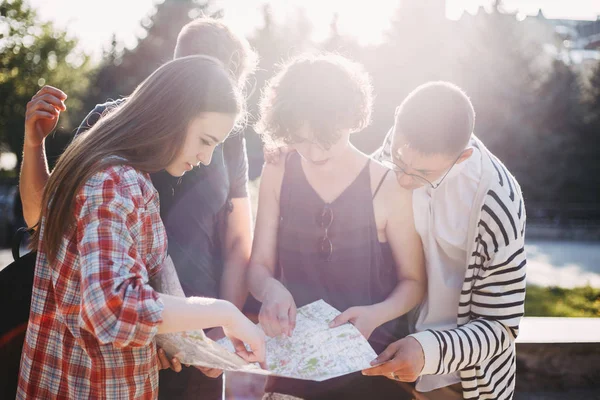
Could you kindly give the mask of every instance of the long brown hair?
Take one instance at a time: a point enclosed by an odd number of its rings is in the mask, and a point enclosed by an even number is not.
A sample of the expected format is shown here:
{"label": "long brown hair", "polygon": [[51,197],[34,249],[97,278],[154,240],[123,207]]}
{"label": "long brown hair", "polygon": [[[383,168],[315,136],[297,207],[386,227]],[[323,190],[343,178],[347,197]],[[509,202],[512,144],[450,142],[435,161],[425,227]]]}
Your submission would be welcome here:
{"label": "long brown hair", "polygon": [[[218,60],[204,56],[190,56],[171,61],[163,65],[140,84],[126,101],[103,117],[90,129],[76,138],[61,156],[44,190],[41,215],[44,219],[43,247],[50,262],[54,262],[63,237],[75,223],[74,211],[75,198],[82,185],[96,173],[112,165],[125,164],[143,172],[152,173],[165,169],[179,154],[182,149],[189,123],[202,112],[216,112],[240,115],[243,107],[243,102],[236,85]],[[32,247],[39,245],[39,227],[32,239]]]}

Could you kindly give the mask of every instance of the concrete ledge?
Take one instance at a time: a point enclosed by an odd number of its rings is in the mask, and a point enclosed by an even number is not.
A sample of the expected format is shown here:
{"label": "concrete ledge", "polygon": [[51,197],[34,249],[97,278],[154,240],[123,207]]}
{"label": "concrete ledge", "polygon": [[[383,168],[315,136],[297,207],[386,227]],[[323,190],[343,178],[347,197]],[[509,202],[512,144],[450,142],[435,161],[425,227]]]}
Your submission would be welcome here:
{"label": "concrete ledge", "polygon": [[[517,392],[536,392],[543,391],[556,394],[564,393],[567,398],[571,398],[569,393],[579,390],[583,393],[593,393],[600,398],[600,318],[543,318],[527,317],[522,320],[520,327],[520,333],[517,339]],[[588,397],[581,395],[582,399]]]}
{"label": "concrete ledge", "polygon": [[547,317],[525,317],[521,320],[519,332],[516,343],[596,343],[600,344],[600,318],[569,318]]}

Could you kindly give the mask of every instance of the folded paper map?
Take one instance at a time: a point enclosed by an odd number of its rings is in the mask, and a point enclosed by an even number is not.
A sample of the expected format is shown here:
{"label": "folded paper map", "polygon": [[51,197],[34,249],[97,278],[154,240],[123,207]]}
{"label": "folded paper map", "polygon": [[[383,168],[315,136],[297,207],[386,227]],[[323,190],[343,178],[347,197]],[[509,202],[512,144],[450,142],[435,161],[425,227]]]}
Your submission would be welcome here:
{"label": "folded paper map", "polygon": [[156,335],[156,344],[164,350],[169,357],[177,357],[182,364],[200,366],[230,371],[245,371],[268,375],[268,371],[262,369],[257,365],[248,363],[241,358],[205,336],[202,331],[187,331],[189,332]]}
{"label": "folded paper map", "polygon": [[[321,299],[297,310],[296,327],[291,337],[268,338],[266,344],[266,364],[270,375],[274,375],[292,378],[318,381],[322,381],[354,372],[371,367],[370,363],[377,355],[367,341],[355,327],[348,323],[333,329],[329,328],[329,324],[340,312]],[[225,338],[218,342],[233,352],[233,347],[230,341]]]}
{"label": "folded paper map", "polygon": [[376,358],[376,354],[367,341],[353,325],[347,324],[334,328],[329,328],[329,324],[340,312],[321,299],[298,309],[295,329],[291,337],[266,338],[266,360],[267,370],[262,369],[256,364],[249,364],[233,353],[233,346],[227,337],[215,343],[203,335],[190,332],[179,334],[157,335],[157,344],[165,350],[169,356],[176,356],[184,364],[190,364],[232,371],[240,371],[308,380],[322,381],[371,367],[370,362]]}

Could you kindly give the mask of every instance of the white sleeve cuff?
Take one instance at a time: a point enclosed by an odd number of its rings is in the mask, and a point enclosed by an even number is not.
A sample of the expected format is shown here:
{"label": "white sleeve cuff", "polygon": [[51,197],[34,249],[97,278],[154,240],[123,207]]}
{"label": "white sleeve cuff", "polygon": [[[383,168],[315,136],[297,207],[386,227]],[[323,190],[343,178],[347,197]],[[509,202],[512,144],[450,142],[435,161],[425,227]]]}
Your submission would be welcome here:
{"label": "white sleeve cuff", "polygon": [[428,331],[424,331],[409,335],[418,341],[421,345],[424,355],[424,365],[423,369],[419,375],[430,375],[435,374],[438,370],[440,359],[440,345],[438,340],[432,332]]}

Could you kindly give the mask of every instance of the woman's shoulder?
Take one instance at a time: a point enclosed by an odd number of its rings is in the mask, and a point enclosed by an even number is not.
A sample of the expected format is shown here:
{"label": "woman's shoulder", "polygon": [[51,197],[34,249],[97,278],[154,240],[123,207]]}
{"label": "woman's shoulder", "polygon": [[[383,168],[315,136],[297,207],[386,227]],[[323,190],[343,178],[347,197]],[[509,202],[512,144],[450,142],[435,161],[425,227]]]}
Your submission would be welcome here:
{"label": "woman's shoulder", "polygon": [[118,194],[133,199],[151,197],[155,192],[148,174],[140,171],[129,165],[125,164],[119,164],[115,165],[110,165],[103,168],[91,176],[82,187],[81,195],[91,195],[114,196]]}
{"label": "woman's shoulder", "polygon": [[283,152],[279,152],[276,156],[270,155],[264,165],[261,177],[261,180],[266,180],[273,183],[281,183],[286,168],[287,158],[293,155],[293,151],[287,151]]}
{"label": "woman's shoulder", "polygon": [[412,201],[412,191],[405,189],[401,186],[399,184],[396,178],[396,174],[391,170],[382,165],[379,161],[372,159],[371,162],[371,180],[372,192],[376,195],[375,199],[379,198],[383,199],[383,203],[393,206],[397,206],[400,204],[405,204]]}

